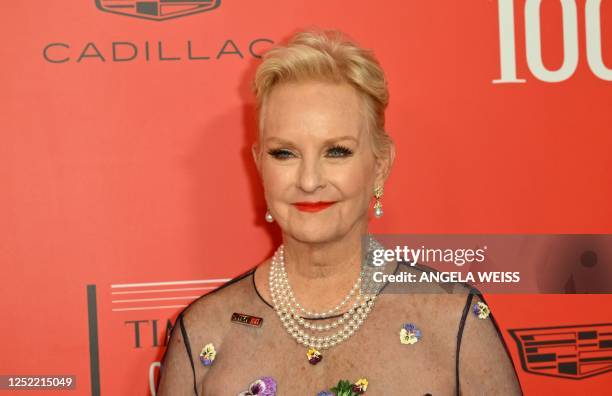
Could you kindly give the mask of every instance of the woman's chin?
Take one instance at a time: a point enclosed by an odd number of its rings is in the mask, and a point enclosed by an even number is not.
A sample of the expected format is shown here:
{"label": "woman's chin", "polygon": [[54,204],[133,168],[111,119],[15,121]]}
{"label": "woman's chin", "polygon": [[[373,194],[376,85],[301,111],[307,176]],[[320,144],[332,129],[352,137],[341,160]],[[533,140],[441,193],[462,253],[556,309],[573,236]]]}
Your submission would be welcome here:
{"label": "woman's chin", "polygon": [[286,233],[294,239],[304,243],[322,243],[331,241],[337,239],[342,236],[342,232],[336,229],[331,229],[329,224],[316,224],[304,224],[297,228],[287,230]]}

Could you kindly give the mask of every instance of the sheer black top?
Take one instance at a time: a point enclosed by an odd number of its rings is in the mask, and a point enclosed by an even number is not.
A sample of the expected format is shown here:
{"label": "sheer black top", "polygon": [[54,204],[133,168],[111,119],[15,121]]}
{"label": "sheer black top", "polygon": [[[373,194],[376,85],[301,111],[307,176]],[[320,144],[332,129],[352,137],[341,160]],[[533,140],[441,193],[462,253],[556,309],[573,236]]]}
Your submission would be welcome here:
{"label": "sheer black top", "polygon": [[[315,395],[334,386],[343,378],[352,382],[365,377],[368,382],[367,395],[436,395],[461,394],[461,387],[466,385],[479,390],[478,383],[499,369],[511,370],[515,387],[506,388],[501,380],[497,394],[520,394],[512,361],[493,315],[481,320],[474,312],[474,304],[486,302],[476,289],[462,284],[427,286],[430,290],[415,290],[413,285],[386,283],[369,316],[351,338],[323,353],[323,361],[313,366],[306,359],[306,347],[300,345],[286,332],[270,302],[265,299],[256,284],[255,267],[195,301],[179,314],[171,334],[170,342],[162,363],[161,376],[172,375],[174,389],[182,388],[186,392],[169,394],[187,394],[187,380],[193,395],[236,395],[248,389],[250,383],[261,377],[273,377],[277,384],[277,395]],[[400,330],[405,323],[416,324],[422,335],[413,345],[400,342]],[[230,321],[233,312],[264,318],[261,327],[250,326]],[[214,345],[217,354],[211,365],[204,365],[199,356],[204,346],[210,343]],[[400,262],[391,273],[430,271],[424,267],[413,267]],[[319,319],[323,325],[340,315]]]}

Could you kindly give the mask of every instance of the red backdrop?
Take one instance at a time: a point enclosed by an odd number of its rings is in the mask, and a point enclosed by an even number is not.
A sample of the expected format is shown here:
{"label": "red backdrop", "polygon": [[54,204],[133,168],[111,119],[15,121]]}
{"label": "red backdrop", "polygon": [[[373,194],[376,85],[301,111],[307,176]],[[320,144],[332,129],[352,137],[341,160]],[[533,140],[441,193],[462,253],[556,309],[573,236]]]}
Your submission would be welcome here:
{"label": "red backdrop", "polygon": [[[224,1],[214,10],[158,20],[102,11],[118,2],[86,0],[77,2],[12,2],[2,5],[2,123],[0,151],[0,255],[3,275],[0,374],[76,374],[78,394],[91,394],[98,377],[101,395],[147,394],[154,362],[160,359],[166,325],[187,302],[261,261],[275,248],[279,236],[263,221],[265,205],[248,149],[255,134],[253,99],[249,87],[260,53],[297,30],[311,25],[343,30],[366,47],[374,49],[388,76],[391,96],[387,117],[388,130],[397,144],[398,157],[384,196],[385,217],[371,225],[374,233],[612,233],[612,131],[612,1],[560,0],[528,1],[497,0],[449,1]],[[501,325],[518,368],[518,353],[506,329],[611,322],[610,296],[491,295],[487,298]],[[612,382],[612,372],[576,381],[531,374],[518,369],[525,394],[604,394]],[[95,333],[100,354],[95,357]]]}

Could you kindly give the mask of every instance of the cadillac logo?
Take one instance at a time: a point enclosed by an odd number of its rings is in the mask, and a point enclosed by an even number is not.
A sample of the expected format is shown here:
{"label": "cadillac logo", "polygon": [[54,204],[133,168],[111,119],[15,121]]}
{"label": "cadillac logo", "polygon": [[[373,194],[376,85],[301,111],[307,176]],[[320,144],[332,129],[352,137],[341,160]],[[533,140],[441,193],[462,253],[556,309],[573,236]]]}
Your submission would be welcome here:
{"label": "cadillac logo", "polygon": [[523,329],[510,329],[509,331],[517,344],[523,369],[528,372],[541,375],[573,379],[582,379],[612,371],[612,323],[603,324],[551,327]]}
{"label": "cadillac logo", "polygon": [[97,8],[103,11],[118,14],[158,21],[160,21],[212,10],[220,6],[221,0],[152,0],[148,1],[128,0],[95,0]]}

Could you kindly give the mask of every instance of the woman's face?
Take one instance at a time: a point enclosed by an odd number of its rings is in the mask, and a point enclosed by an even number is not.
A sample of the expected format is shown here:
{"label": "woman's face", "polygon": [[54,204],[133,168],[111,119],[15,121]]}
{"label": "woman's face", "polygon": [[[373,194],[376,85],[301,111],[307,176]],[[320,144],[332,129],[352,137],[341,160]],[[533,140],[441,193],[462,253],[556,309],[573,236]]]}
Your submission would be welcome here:
{"label": "woman's face", "polygon": [[367,227],[368,210],[373,194],[374,186],[384,183],[382,164],[374,157],[361,110],[362,102],[354,88],[347,84],[336,84],[320,82],[281,83],[270,92],[263,116],[264,123],[259,152],[255,146],[253,152],[263,180],[266,201],[271,214],[284,232],[297,240],[310,243],[331,241],[341,237],[352,231],[363,232]]}

